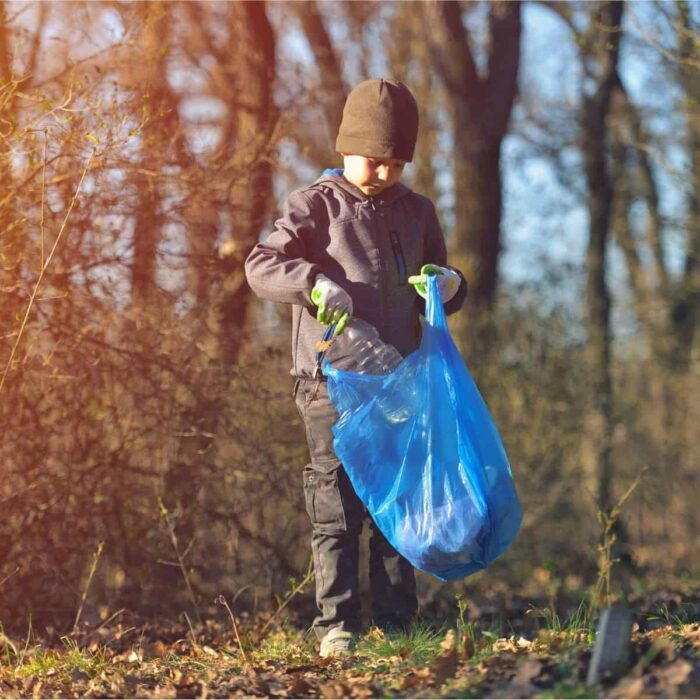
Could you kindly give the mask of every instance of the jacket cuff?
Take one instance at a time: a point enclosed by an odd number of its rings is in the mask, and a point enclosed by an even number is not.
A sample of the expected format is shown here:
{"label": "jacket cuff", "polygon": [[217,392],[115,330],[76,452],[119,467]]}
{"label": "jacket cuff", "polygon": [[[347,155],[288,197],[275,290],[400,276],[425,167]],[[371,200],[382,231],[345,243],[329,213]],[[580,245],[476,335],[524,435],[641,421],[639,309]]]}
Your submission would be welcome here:
{"label": "jacket cuff", "polygon": [[444,309],[447,316],[458,311],[461,309],[468,294],[468,283],[461,271],[454,267],[449,265],[444,266],[457,273],[461,279],[461,282],[455,295],[449,301],[444,304]]}
{"label": "jacket cuff", "polygon": [[[460,270],[449,265],[442,265],[458,274],[461,280],[460,285],[452,299],[444,304],[445,315],[449,315],[458,311],[461,309],[467,296],[468,284],[466,279]],[[419,305],[419,313],[425,317],[426,300],[417,295],[417,302]]]}

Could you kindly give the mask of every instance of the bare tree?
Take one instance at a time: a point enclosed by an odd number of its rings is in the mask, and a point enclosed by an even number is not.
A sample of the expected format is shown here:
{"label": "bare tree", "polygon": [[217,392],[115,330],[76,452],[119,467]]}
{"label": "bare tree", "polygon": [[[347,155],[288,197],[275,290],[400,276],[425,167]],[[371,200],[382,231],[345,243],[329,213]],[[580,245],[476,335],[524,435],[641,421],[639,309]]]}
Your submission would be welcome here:
{"label": "bare tree", "polygon": [[455,234],[454,249],[471,284],[470,299],[471,306],[483,310],[493,304],[498,282],[498,261],[502,246],[500,232],[502,207],[501,145],[507,130],[511,112],[517,91],[521,27],[520,2],[493,2],[489,4],[488,39],[484,69],[480,72],[471,47],[472,40],[462,18],[463,7],[460,2],[449,0],[445,2],[431,2],[424,5],[426,25],[436,31],[428,35],[435,66],[447,93],[452,126],[451,133],[454,145],[453,165],[455,204]]}

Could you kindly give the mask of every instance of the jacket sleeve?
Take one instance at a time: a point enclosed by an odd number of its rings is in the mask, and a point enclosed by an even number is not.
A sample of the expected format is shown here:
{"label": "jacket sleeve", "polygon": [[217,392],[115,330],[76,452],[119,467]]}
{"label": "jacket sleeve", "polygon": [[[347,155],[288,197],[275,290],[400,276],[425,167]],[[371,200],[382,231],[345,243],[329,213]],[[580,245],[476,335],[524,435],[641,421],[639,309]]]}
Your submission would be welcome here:
{"label": "jacket sleeve", "polygon": [[[451,269],[460,276],[461,282],[456,294],[449,302],[445,303],[444,308],[446,315],[454,313],[462,308],[467,295],[467,281],[461,271],[447,264],[447,252],[443,232],[433,204],[428,200],[429,211],[426,229],[424,257],[423,264],[430,263]],[[421,299],[421,313],[425,312],[425,300]]]}
{"label": "jacket sleeve", "polygon": [[250,253],[245,264],[246,277],[250,286],[257,295],[268,300],[305,306],[313,306],[310,294],[320,267],[307,259],[311,236],[318,220],[314,217],[311,200],[301,191],[297,190],[289,195],[284,203],[282,216],[275,222],[273,232],[262,242],[257,244]]}

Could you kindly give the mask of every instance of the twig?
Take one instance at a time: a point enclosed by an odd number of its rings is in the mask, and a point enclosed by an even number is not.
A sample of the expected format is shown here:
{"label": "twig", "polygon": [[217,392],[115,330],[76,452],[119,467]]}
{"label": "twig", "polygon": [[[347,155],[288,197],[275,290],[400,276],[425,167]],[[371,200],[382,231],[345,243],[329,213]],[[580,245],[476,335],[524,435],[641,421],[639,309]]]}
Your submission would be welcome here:
{"label": "twig", "polygon": [[92,580],[96,571],[104,545],[104,541],[100,541],[98,545],[97,549],[93,556],[91,567],[85,587],[82,593],[81,600],[71,633],[72,635],[77,631],[78,625]]}
{"label": "twig", "polygon": [[42,281],[45,272],[50,264],[66,226],[68,220],[76,201],[85,177],[89,169],[96,152],[96,146],[91,153],[88,159],[59,231],[53,246],[46,261],[42,266],[30,298],[28,305],[9,358],[0,378],[0,392],[2,391],[7,374],[12,364],[35,299]]}
{"label": "twig", "polygon": [[44,138],[44,149],[42,163],[42,174],[41,197],[40,228],[41,260],[40,269],[42,269],[44,265],[45,252],[44,247],[44,236],[45,232],[44,227],[45,197],[46,173],[47,153],[48,135],[46,126],[43,130]]}
{"label": "twig", "polygon": [[183,611],[183,614],[187,622],[192,638],[193,648],[198,649],[200,648],[191,622],[189,617],[186,611]]}
{"label": "twig", "polygon": [[167,526],[171,542],[176,554],[178,561],[178,565],[181,571],[183,577],[199,623],[202,622],[200,613],[192,587],[189,578],[185,564],[184,557],[180,550],[176,533],[173,525],[170,519],[170,514],[161,497],[158,500],[160,514]]}
{"label": "twig", "polygon": [[18,660],[17,664],[15,668],[16,671],[21,667],[28,648],[30,639],[32,626],[31,617],[31,612],[29,615],[28,632],[27,637],[24,648]]}
{"label": "twig", "polygon": [[224,605],[227,610],[231,619],[235,636],[237,642],[243,659],[246,664],[249,663],[245,652],[239,635],[235,617],[224,596],[220,594],[216,600],[218,604]]}
{"label": "twig", "polygon": [[96,628],[96,631],[101,629],[104,627],[115,618],[125,612],[126,608],[121,608],[109,617]]}
{"label": "twig", "polygon": [[302,581],[297,586],[293,588],[284,601],[267,621],[260,631],[260,637],[261,637],[279,614],[290,603],[294,596],[301,592],[314,577],[313,564],[313,560],[311,557],[306,575]]}
{"label": "twig", "polygon": [[[18,565],[15,569],[15,570],[6,575],[1,581],[0,579],[0,586],[2,586],[8,579],[19,571],[21,567]],[[2,503],[1,499],[0,503]]]}

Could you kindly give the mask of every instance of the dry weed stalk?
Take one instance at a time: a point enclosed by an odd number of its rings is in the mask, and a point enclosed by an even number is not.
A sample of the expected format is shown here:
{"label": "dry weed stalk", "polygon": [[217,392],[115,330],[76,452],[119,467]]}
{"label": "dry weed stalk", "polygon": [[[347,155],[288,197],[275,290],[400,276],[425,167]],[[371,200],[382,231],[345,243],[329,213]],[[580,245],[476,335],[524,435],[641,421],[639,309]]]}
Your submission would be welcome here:
{"label": "dry weed stalk", "polygon": [[305,577],[297,584],[292,586],[292,590],[288,594],[284,600],[273,614],[267,621],[260,631],[260,636],[261,638],[272,623],[282,610],[286,608],[287,606],[296,595],[303,591],[306,586],[314,579],[313,560],[314,559],[310,558],[309,565]]}
{"label": "dry weed stalk", "polygon": [[219,595],[216,600],[217,603],[223,605],[227,610],[231,620],[236,640],[243,659],[244,663],[248,664],[247,656],[240,638],[235,617],[226,599],[223,595]]}
{"label": "dry weed stalk", "polygon": [[97,550],[93,553],[93,557],[91,567],[85,587],[82,592],[80,604],[76,615],[71,634],[74,634],[77,630],[79,622],[92,580],[96,571],[104,546],[104,540],[98,543]]}
{"label": "dry weed stalk", "polygon": [[612,548],[617,539],[615,528],[621,514],[622,507],[640,483],[641,477],[647,468],[645,466],[638,474],[632,483],[613,507],[606,511],[598,511],[598,519],[602,529],[602,538],[598,546],[599,560],[597,578],[594,590],[591,597],[591,604],[592,610],[596,611],[611,604],[610,592],[612,567],[619,559],[612,556]]}
{"label": "dry weed stalk", "polygon": [[177,562],[184,580],[199,623],[202,622],[200,613],[195,596],[187,571],[184,560],[186,553],[181,553],[177,536],[175,532],[175,528],[170,518],[170,514],[161,497],[158,500],[160,514],[167,527],[170,539],[177,558]]}

